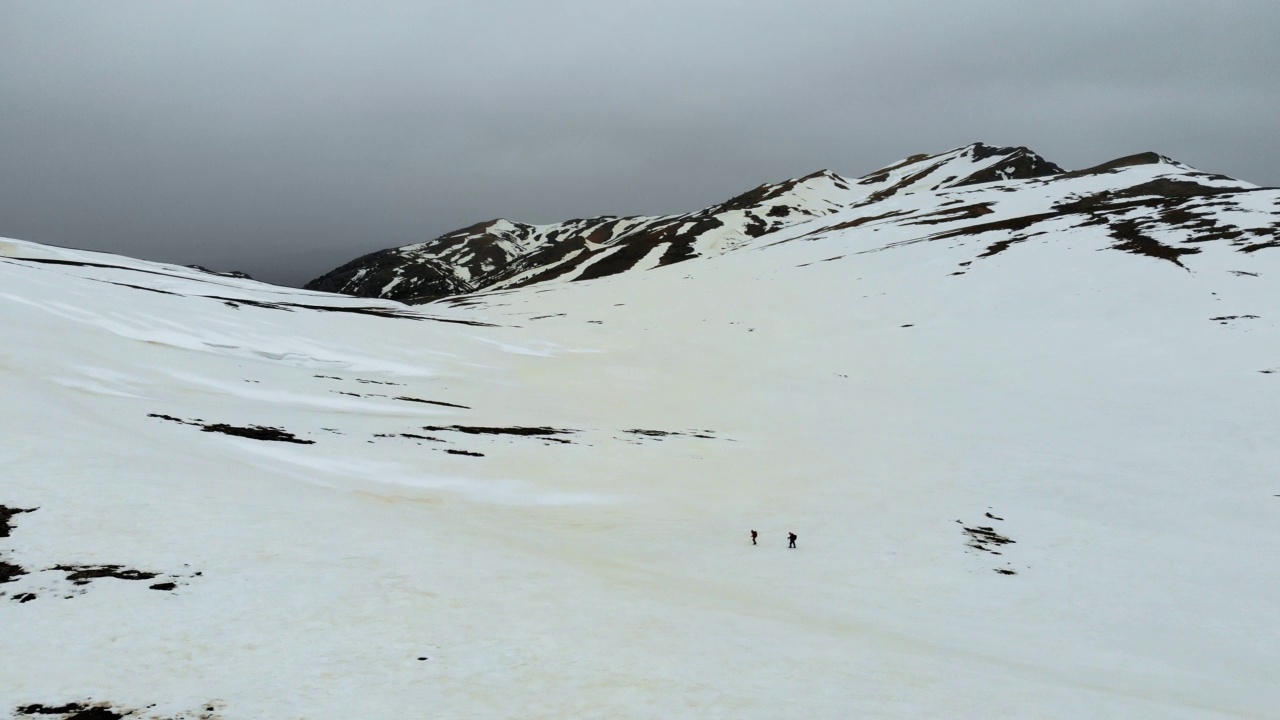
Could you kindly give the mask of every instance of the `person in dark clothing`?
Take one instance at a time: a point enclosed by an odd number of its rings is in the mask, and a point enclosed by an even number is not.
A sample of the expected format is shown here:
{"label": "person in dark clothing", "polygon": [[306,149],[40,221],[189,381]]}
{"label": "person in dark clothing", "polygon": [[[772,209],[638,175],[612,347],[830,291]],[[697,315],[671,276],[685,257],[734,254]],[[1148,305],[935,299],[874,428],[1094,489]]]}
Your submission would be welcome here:
{"label": "person in dark clothing", "polygon": [[753,545],[757,545],[757,538],[758,534],[756,530],[751,530],[750,533],[751,540]]}
{"label": "person in dark clothing", "polygon": [[789,549],[796,548],[797,535],[792,532],[788,534],[789,545]]}

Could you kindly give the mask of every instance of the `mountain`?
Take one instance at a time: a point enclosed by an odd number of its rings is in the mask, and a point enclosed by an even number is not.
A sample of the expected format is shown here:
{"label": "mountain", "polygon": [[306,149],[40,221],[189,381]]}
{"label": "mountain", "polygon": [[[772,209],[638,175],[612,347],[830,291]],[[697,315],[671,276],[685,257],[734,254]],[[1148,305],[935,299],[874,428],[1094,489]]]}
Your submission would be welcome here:
{"label": "mountain", "polygon": [[[652,264],[578,283],[566,275],[416,305],[285,287],[123,257],[0,239],[0,715],[18,718],[809,717],[901,718],[1268,717],[1280,703],[1280,608],[1277,396],[1280,380],[1280,194],[1145,153],[1084,171],[1061,172],[1030,156],[1020,166],[973,146],[845,182],[827,174],[768,188],[715,215],[726,228],[793,220],[768,232],[654,242]],[[695,256],[660,267],[660,258],[684,246]]]}
{"label": "mountain", "polygon": [[801,178],[761,186],[713,207],[684,215],[640,217],[603,216],[547,225],[531,225],[500,219],[479,223],[426,242],[372,253],[356,259],[306,284],[307,289],[417,302],[483,290],[525,286],[553,280],[584,280],[668,265],[695,257],[729,251],[756,237],[858,205],[883,200],[901,192],[959,186],[1001,179],[1037,177],[1062,171],[1025,148],[993,148],[979,143],[938,155],[918,155],[854,181],[824,170]]}
{"label": "mountain", "polygon": [[[1117,248],[1176,258],[1197,252],[1193,244],[1211,239],[1229,239],[1251,248],[1274,240],[1272,227],[1219,227],[1215,200],[1246,201],[1254,186],[1198,171],[1153,153],[1140,154],[1070,173],[1025,148],[992,147],[977,143],[942,154],[914,156],[855,180],[824,171],[776,184],[764,185],[718,205],[685,215],[619,218],[608,216],[536,226],[501,219],[480,223],[424,243],[380,251],[356,259],[306,284],[308,289],[415,303],[451,296],[553,282],[588,280],[625,272],[644,271],[697,257],[729,253],[759,238],[800,225],[811,229],[817,219],[839,213],[857,213],[849,222],[906,227],[920,240],[962,232],[988,233],[1015,228],[1020,239],[1066,225],[1077,227],[1098,224],[1119,241]],[[1166,247],[1143,230],[1184,232],[1186,247]],[[1157,214],[1134,216],[1138,206]],[[991,225],[995,217],[1006,226]]]}

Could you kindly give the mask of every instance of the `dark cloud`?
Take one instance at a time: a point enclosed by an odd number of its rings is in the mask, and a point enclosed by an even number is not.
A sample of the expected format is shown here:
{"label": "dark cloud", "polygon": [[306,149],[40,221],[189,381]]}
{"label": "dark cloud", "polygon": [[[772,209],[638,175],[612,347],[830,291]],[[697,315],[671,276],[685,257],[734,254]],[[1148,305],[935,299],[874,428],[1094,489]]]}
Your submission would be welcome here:
{"label": "dark cloud", "polygon": [[856,176],[913,153],[939,151],[976,140],[1029,146],[1063,166],[1076,167],[1147,149],[1260,184],[1280,185],[1280,150],[1272,138],[1280,107],[1280,6],[1274,3],[1130,2],[1019,3],[855,2],[359,2],[43,2],[0,2],[0,235],[249,272],[262,279],[297,284],[365,251],[422,240],[492,216],[544,223],[583,215],[664,213],[695,209],[759,184],[826,168]]}

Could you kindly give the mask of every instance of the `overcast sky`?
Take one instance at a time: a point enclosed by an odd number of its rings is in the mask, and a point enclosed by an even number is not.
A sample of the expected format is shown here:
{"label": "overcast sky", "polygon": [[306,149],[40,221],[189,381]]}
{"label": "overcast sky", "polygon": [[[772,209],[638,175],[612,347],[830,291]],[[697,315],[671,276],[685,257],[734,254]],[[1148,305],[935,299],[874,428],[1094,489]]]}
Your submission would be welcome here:
{"label": "overcast sky", "polygon": [[657,214],[695,210],[758,185],[826,168],[855,177],[916,152],[937,152],[978,140],[996,145],[1025,145],[1069,169],[1148,149],[1262,185],[1280,185],[1280,2],[1261,1],[885,2],[770,0],[647,2],[463,1],[231,2],[0,0],[0,235],[252,274],[267,281],[297,285],[367,251],[425,240],[480,220],[502,217],[537,223],[601,214]]}

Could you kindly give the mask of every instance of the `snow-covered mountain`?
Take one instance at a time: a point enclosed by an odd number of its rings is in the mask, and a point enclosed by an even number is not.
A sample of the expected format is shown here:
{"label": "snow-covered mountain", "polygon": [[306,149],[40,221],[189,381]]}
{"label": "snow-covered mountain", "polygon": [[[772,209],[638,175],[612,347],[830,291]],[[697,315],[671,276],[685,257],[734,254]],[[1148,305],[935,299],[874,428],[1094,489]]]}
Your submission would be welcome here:
{"label": "snow-covered mountain", "polygon": [[[1233,227],[1229,211],[1238,201],[1249,207],[1256,186],[1200,172],[1153,153],[1134,155],[1081,171],[1067,172],[1025,148],[995,148],[978,143],[937,155],[917,155],[853,181],[823,170],[802,178],[760,187],[713,207],[683,215],[651,217],[600,217],[536,226],[499,219],[464,228],[428,242],[380,251],[358,258],[308,283],[307,288],[414,303],[480,291],[597,278],[630,271],[645,271],[696,257],[717,255],[751,245],[755,239],[799,225],[821,233],[814,220],[838,213],[855,213],[838,230],[869,223],[913,229],[913,240],[944,239],[957,232],[994,233],[1010,229],[1010,242],[1062,228],[1097,224],[1118,241],[1117,249],[1163,255],[1176,262],[1179,256],[1197,252],[1194,243],[1227,238],[1248,249],[1274,241],[1271,225]],[[1185,247],[1168,247],[1149,233],[1178,232]]]}
{"label": "snow-covered mountain", "polygon": [[594,258],[559,276],[537,256],[570,232],[513,231],[505,246],[479,230],[451,246],[455,255],[497,246],[493,269],[524,267],[486,291],[419,305],[285,288],[188,268],[2,239],[0,244],[0,715],[18,718],[498,718],[553,717],[894,718],[1269,717],[1280,704],[1280,531],[1280,432],[1275,423],[1280,386],[1280,194],[1145,154],[1085,171],[1061,172],[1030,153],[972,146],[848,181],[828,173],[765,188],[673,226],[652,218],[643,262],[579,283],[626,234],[626,223],[573,242]]}
{"label": "snow-covered mountain", "polygon": [[520,287],[553,280],[586,280],[633,270],[643,270],[736,249],[754,238],[806,221],[915,190],[955,187],[1001,179],[1032,178],[1062,171],[1025,148],[993,148],[979,143],[938,155],[918,155],[854,181],[824,170],[801,178],[760,186],[725,202],[700,211],[672,216],[626,217],[605,216],[534,226],[502,219],[479,223],[426,242],[372,253],[356,259],[306,284],[308,289],[416,302],[481,290]]}

